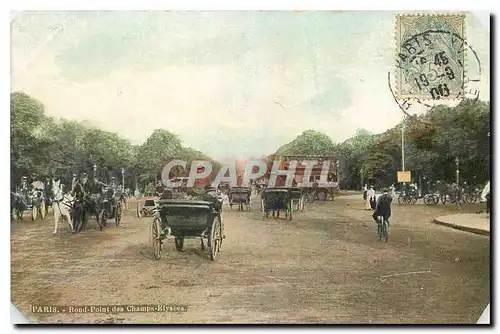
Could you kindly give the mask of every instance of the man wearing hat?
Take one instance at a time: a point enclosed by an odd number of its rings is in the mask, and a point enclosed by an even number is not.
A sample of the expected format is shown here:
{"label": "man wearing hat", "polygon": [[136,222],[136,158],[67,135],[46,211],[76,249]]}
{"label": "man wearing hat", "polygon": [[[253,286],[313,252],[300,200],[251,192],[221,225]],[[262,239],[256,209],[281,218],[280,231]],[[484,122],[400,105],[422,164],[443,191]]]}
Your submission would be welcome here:
{"label": "man wearing hat", "polygon": [[372,216],[374,220],[378,223],[377,217],[382,216],[383,216],[389,227],[389,219],[391,215],[391,211],[392,197],[389,193],[388,189],[383,189],[383,194],[378,198],[373,215]]}

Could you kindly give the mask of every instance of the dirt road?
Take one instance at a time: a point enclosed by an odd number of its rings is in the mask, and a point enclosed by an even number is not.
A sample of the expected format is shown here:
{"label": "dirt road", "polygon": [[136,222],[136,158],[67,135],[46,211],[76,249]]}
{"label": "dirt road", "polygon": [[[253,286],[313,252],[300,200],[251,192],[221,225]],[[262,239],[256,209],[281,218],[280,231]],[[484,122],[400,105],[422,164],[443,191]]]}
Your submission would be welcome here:
{"label": "dirt road", "polygon": [[[153,259],[149,241],[151,218],[136,219],[133,210],[128,211],[121,227],[110,226],[100,233],[94,220],[90,222],[89,229],[78,235],[71,235],[66,224],[56,236],[52,235],[53,217],[49,216],[43,221],[12,222],[11,245],[12,249],[11,280],[12,301],[28,318],[44,323],[363,323],[475,323],[488,302],[490,291],[490,238],[432,224],[431,220],[450,211],[452,206],[394,206],[387,244],[376,241],[376,226],[371,219],[370,212],[364,211],[361,196],[336,198],[334,202],[313,204],[306,208],[306,213],[295,213],[293,221],[270,219],[263,221],[257,203],[251,212],[223,212],[226,238],[216,262],[211,262],[199,248],[199,240],[186,240],[184,252],[177,252],[172,241],[167,244],[159,262]],[[187,305],[187,312],[39,314],[29,313],[31,305],[172,304]]]}

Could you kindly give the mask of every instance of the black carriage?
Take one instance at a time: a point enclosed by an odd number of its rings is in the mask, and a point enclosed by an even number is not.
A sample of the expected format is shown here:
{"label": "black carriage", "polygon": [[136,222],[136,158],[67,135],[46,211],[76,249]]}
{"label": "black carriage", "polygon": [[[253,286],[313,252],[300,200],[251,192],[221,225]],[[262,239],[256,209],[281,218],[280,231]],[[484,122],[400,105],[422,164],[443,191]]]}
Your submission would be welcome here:
{"label": "black carriage", "polygon": [[[97,203],[98,220],[102,226],[106,227],[108,219],[115,219],[115,223],[118,227],[120,222],[116,220],[117,199],[115,196],[114,190],[110,189],[105,189],[100,197],[100,199]],[[121,220],[121,214],[120,217]]]}
{"label": "black carriage", "polygon": [[265,188],[262,193],[262,197],[261,206],[263,214],[263,219],[268,218],[270,212],[272,212],[272,216],[275,217],[276,212],[276,218],[278,218],[281,210],[285,213],[285,218],[291,221],[292,219],[292,197],[291,190],[286,188]]}
{"label": "black carriage", "polygon": [[215,260],[221,246],[224,235],[224,227],[221,215],[221,204],[216,202],[201,200],[159,200],[152,226],[152,239],[154,251],[154,259],[159,260],[160,258],[164,240],[169,237],[175,238],[175,246],[178,251],[182,251],[184,246],[184,240],[190,238],[200,238],[202,251],[205,247],[203,240],[208,238],[208,252],[211,260]]}
{"label": "black carriage", "polygon": [[232,187],[229,191],[228,198],[229,196],[229,206],[231,211],[233,205],[238,205],[238,209],[242,212],[244,204],[246,207],[247,211],[251,211],[251,188],[245,187]]}

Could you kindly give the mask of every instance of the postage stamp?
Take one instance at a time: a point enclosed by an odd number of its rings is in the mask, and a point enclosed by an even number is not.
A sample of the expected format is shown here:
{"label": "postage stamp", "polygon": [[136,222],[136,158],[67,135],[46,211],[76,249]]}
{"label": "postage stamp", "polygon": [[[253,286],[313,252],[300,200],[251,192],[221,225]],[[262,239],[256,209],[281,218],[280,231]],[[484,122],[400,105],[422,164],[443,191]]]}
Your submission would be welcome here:
{"label": "postage stamp", "polygon": [[465,38],[465,15],[461,14],[403,14],[396,17],[396,51],[395,55],[396,95],[399,99],[414,98],[425,100],[456,99],[463,95],[466,72],[466,56],[467,44]]}

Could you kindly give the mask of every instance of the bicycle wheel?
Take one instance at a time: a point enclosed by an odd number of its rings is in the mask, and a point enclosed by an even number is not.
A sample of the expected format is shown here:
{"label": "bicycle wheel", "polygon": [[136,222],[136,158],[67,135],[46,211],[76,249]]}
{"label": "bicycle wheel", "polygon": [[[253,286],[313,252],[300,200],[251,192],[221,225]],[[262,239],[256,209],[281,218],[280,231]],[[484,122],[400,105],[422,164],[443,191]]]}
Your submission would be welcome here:
{"label": "bicycle wheel", "polygon": [[476,203],[477,199],[476,195],[471,193],[467,193],[466,195],[465,193],[464,199],[465,203],[470,204]]}
{"label": "bicycle wheel", "polygon": [[427,196],[424,196],[423,200],[425,205],[430,205],[434,204],[434,197],[432,196],[425,195]]}
{"label": "bicycle wheel", "polygon": [[439,202],[439,196],[437,195],[433,195],[432,198],[432,203],[433,205],[437,205]]}
{"label": "bicycle wheel", "polygon": [[382,240],[385,242],[389,241],[388,240],[388,229],[387,222],[384,218],[381,228]]}
{"label": "bicycle wheel", "polygon": [[412,196],[410,202],[412,204],[416,204],[418,200],[419,199],[415,196]]}
{"label": "bicycle wheel", "polygon": [[446,204],[447,200],[447,195],[445,194],[441,195],[440,194],[440,199],[442,203],[442,204]]}

